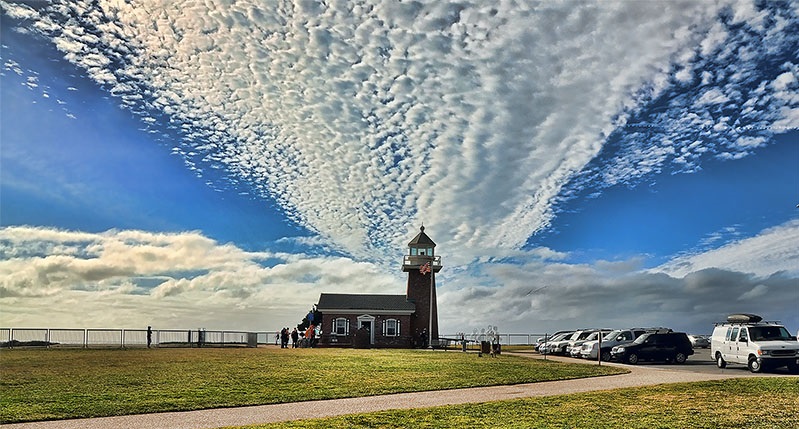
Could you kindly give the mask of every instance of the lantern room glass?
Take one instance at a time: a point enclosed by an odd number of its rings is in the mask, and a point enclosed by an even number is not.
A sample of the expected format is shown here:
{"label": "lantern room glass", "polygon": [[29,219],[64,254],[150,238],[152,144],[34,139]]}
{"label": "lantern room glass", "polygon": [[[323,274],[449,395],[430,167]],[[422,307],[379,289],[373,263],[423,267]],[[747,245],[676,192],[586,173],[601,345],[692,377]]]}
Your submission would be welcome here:
{"label": "lantern room glass", "polygon": [[434,250],[433,248],[421,247],[410,247],[410,256],[434,256]]}

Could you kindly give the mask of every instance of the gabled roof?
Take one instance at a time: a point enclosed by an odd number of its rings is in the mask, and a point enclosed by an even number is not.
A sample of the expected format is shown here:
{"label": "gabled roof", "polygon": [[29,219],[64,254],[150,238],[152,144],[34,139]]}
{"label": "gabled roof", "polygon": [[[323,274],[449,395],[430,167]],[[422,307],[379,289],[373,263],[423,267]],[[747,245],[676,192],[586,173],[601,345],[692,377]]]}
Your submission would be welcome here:
{"label": "gabled roof", "polygon": [[398,314],[410,314],[416,311],[415,304],[407,300],[406,295],[383,295],[361,294],[339,294],[321,293],[317,307],[318,311],[325,313],[358,312],[373,313],[377,314],[391,312]]}
{"label": "gabled roof", "polygon": [[421,226],[420,233],[415,236],[409,243],[409,246],[422,247],[435,247],[436,245],[424,232],[424,226]]}

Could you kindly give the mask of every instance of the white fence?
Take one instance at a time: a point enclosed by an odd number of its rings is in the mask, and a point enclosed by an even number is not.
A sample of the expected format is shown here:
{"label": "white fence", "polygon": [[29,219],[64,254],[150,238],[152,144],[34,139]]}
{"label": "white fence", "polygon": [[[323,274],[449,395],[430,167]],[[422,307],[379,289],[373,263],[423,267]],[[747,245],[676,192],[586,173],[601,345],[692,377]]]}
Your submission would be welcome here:
{"label": "white fence", "polygon": [[197,330],[158,330],[136,329],[66,329],[44,328],[0,328],[0,348],[25,347],[42,347],[119,348],[142,347],[215,347],[240,346],[255,347],[259,344],[268,344],[274,337],[274,332],[219,331]]}

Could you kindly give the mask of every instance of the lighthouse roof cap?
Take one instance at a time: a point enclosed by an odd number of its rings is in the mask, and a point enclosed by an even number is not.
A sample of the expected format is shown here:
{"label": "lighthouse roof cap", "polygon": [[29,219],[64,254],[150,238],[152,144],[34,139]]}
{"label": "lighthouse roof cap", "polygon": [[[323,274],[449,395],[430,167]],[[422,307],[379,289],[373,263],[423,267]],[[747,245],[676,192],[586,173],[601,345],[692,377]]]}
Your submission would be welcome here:
{"label": "lighthouse roof cap", "polygon": [[436,245],[424,231],[424,226],[421,226],[420,231],[408,244],[409,246],[418,247],[435,247]]}

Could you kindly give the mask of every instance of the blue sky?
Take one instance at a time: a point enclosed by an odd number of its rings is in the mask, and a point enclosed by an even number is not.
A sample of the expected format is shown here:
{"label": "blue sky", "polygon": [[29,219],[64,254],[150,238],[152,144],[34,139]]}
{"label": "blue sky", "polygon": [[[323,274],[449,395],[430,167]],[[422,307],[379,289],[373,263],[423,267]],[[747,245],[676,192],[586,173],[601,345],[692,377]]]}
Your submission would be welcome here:
{"label": "blue sky", "polygon": [[584,262],[605,258],[625,258],[642,254],[652,255],[648,263],[657,265],[683,251],[702,251],[726,241],[754,235],[768,227],[794,217],[796,208],[790,204],[792,193],[796,194],[799,179],[794,167],[799,159],[799,145],[794,144],[797,137],[795,132],[775,138],[774,145],[760,149],[752,156],[733,161],[711,161],[700,171],[689,174],[662,175],[633,187],[617,186],[606,190],[597,198],[579,198],[562,205],[560,213],[549,230],[532,238],[530,242],[573,254],[572,259]]}
{"label": "blue sky", "polygon": [[756,312],[799,328],[799,36],[796,4],[735,1],[718,3],[620,2],[547,4],[527,9],[499,3],[493,11],[465,2],[437,2],[417,7],[367,2],[262,6],[182,5],[136,7],[101,3],[3,3],[0,96],[0,326],[141,327],[267,330],[297,323],[322,292],[403,293],[406,285],[398,264],[407,244],[423,222],[446,266],[438,278],[442,331],[456,333],[494,325],[506,332],[534,332],[586,326],[665,326],[702,333],[729,312]]}

